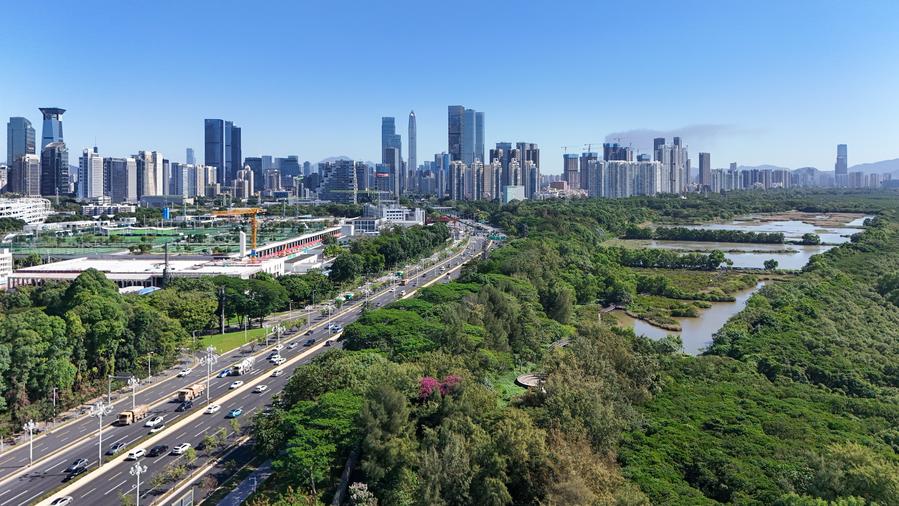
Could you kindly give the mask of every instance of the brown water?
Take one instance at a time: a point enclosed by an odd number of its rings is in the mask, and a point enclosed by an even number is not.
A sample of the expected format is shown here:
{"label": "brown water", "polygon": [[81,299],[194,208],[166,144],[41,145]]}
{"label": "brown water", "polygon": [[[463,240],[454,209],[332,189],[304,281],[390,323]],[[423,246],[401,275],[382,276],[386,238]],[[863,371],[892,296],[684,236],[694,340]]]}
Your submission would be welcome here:
{"label": "brown water", "polygon": [[683,343],[684,352],[695,355],[704,350],[712,341],[713,335],[732,317],[741,311],[746,305],[751,295],[763,287],[765,282],[760,282],[756,286],[734,294],[735,302],[714,302],[710,308],[701,310],[699,316],[694,318],[684,317],[674,319],[680,324],[682,329],[680,332],[670,331],[656,327],[643,320],[633,318],[629,316],[622,310],[615,310],[611,313],[618,321],[619,326],[633,328],[636,334],[643,335],[652,339],[660,339],[669,334],[680,335]]}

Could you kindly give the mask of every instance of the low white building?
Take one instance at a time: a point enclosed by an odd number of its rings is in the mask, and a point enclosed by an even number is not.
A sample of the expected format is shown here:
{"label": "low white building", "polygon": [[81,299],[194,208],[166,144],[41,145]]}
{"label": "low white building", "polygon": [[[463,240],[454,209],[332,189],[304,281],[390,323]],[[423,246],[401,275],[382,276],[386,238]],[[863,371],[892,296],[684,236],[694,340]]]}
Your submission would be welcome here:
{"label": "low white building", "polygon": [[52,214],[52,206],[50,200],[42,198],[37,198],[29,197],[27,198],[0,198],[0,218],[13,218],[22,220],[29,224],[43,223],[48,216]]}
{"label": "low white building", "polygon": [[0,289],[5,288],[7,283],[7,277],[13,273],[14,266],[14,262],[12,254],[9,249],[2,249],[0,252]]}

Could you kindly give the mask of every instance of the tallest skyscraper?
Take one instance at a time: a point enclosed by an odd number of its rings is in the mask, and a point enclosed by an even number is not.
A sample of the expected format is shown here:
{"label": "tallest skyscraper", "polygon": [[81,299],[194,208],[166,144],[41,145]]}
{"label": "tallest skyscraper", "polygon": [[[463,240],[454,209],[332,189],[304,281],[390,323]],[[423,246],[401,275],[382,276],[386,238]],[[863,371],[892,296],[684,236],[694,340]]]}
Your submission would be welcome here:
{"label": "tallest skyscraper", "polygon": [[205,165],[216,168],[217,183],[227,186],[235,177],[238,170],[242,169],[241,129],[231,122],[220,119],[204,119],[205,135],[205,148],[204,159]]}
{"label": "tallest skyscraper", "polygon": [[408,123],[408,155],[407,166],[408,178],[407,187],[412,188],[416,180],[415,175],[417,168],[417,144],[416,121],[416,117],[414,111],[410,111]]}
{"label": "tallest skyscraper", "polygon": [[843,187],[848,186],[848,149],[846,144],[837,144],[837,155],[834,169],[836,186]]}
{"label": "tallest skyscraper", "polygon": [[62,115],[65,113],[65,109],[52,107],[50,108],[39,108],[43,116],[43,123],[41,149],[45,148],[50,143],[63,141]]}

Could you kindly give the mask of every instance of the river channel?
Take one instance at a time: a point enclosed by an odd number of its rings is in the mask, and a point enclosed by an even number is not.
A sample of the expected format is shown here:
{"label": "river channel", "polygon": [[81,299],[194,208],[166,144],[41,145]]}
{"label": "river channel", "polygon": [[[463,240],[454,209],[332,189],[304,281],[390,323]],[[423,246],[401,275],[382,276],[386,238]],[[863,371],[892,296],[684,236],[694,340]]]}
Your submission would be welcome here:
{"label": "river channel", "polygon": [[[690,228],[739,230],[757,232],[782,232],[787,241],[799,240],[804,233],[816,233],[825,244],[814,246],[790,244],[756,244],[688,241],[668,241],[646,240],[623,241],[633,247],[661,248],[688,251],[701,251],[722,250],[736,268],[761,268],[767,259],[777,259],[779,269],[800,269],[805,266],[813,255],[825,252],[835,246],[849,241],[852,234],[863,231],[862,225],[868,216],[859,216],[842,226],[819,226],[799,220],[787,220],[767,221],[758,216],[751,216],[726,223],[719,223],[689,226]],[[612,311],[620,326],[633,328],[636,334],[659,340],[669,334],[680,334],[685,352],[691,354],[701,353],[712,341],[714,334],[731,318],[744,308],[751,295],[763,287],[765,283],[761,282],[752,288],[734,293],[735,302],[714,302],[710,308],[701,310],[698,317],[675,318],[682,328],[679,332],[668,331],[652,325],[645,321],[628,316],[623,310]]]}

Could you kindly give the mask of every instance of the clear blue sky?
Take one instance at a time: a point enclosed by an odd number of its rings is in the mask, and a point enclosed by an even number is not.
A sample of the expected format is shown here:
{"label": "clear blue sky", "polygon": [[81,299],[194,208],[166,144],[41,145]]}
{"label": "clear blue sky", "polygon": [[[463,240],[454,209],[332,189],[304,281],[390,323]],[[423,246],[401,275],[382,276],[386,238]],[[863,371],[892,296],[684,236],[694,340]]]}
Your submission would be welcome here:
{"label": "clear blue sky", "polygon": [[[489,1],[295,2],[181,1],[150,2],[112,1],[3,1],[0,7],[3,77],[0,81],[0,116],[28,116],[40,133],[39,106],[65,107],[64,127],[73,162],[81,149],[97,142],[102,154],[119,156],[154,148],[173,160],[183,160],[186,146],[203,158],[203,117],[231,119],[242,127],[244,156],[296,154],[311,161],[338,154],[365,160],[379,160],[380,116],[395,115],[406,151],[406,120],[410,109],[417,111],[419,161],[446,149],[446,106],[460,104],[486,112],[487,144],[502,140],[538,142],[542,150],[543,172],[559,172],[563,145],[575,148],[640,128],[683,133],[695,162],[699,151],[711,151],[713,165],[773,163],[793,167],[809,165],[832,170],[836,143],[849,143],[850,164],[899,157],[899,2],[892,0],[852,2],[819,1],[497,2]],[[641,135],[624,134],[621,139],[642,148]]]}

